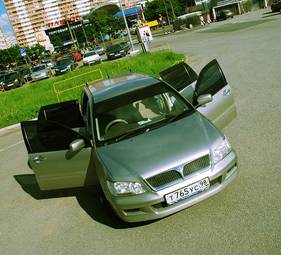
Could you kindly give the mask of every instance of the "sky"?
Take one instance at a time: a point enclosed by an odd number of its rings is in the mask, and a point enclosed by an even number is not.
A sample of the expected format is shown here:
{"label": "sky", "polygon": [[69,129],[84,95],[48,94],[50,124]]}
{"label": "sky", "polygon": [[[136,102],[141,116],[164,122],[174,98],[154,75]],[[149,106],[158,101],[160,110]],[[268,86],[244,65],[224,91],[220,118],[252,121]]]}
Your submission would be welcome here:
{"label": "sky", "polygon": [[5,0],[0,0],[0,25],[3,30],[4,34],[9,35],[13,35],[13,31],[8,18],[5,7],[4,8],[4,4],[3,1]]}

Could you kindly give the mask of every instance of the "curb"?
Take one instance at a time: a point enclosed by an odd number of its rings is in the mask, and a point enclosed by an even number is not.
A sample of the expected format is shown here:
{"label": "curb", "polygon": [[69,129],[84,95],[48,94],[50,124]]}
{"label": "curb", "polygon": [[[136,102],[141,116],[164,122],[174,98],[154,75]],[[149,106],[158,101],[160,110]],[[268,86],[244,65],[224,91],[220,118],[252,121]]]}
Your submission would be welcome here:
{"label": "curb", "polygon": [[0,129],[0,133],[4,133],[2,132],[8,131],[14,129],[19,129],[20,127],[20,123],[18,123],[16,124],[2,128]]}

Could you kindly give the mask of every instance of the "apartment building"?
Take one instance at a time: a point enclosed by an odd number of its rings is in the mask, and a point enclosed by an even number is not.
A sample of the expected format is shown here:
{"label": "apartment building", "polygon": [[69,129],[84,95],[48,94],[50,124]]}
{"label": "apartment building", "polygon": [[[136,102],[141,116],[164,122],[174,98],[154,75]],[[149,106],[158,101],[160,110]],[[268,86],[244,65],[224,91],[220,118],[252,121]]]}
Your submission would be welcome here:
{"label": "apartment building", "polygon": [[4,2],[9,18],[14,30],[18,43],[21,47],[32,46],[39,42],[38,36],[39,38],[46,29],[57,27],[64,25],[66,20],[73,21],[79,20],[84,16],[90,13],[91,9],[110,1],[111,0],[4,0]]}
{"label": "apartment building", "polygon": [[14,36],[10,35],[5,35],[3,32],[1,26],[0,28],[0,49],[5,49],[10,47],[16,43]]}

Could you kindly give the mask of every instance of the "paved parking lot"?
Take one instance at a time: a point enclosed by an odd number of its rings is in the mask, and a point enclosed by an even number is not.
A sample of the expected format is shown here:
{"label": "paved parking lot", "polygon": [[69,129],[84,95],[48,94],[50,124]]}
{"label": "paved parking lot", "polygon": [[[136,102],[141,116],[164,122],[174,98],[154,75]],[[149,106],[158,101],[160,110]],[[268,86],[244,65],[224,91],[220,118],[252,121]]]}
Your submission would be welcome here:
{"label": "paved parking lot", "polygon": [[[168,47],[189,56],[189,63],[198,71],[210,60],[217,58],[235,94],[238,116],[234,122],[224,130],[238,154],[240,173],[236,180],[222,192],[199,204],[164,219],[144,224],[127,225],[115,219],[106,211],[93,191],[80,189],[57,192],[40,192],[33,176],[26,164],[27,155],[18,128],[0,132],[0,254],[160,254],[281,254],[281,156],[281,105],[280,101],[281,89],[281,36],[280,32],[281,14],[272,15],[268,10],[260,10],[223,22],[219,22],[195,31],[182,32],[162,37],[156,37],[150,48],[155,49]],[[237,28],[237,22],[260,21],[253,25],[243,25]],[[225,29],[225,24],[230,25],[230,29]]]}

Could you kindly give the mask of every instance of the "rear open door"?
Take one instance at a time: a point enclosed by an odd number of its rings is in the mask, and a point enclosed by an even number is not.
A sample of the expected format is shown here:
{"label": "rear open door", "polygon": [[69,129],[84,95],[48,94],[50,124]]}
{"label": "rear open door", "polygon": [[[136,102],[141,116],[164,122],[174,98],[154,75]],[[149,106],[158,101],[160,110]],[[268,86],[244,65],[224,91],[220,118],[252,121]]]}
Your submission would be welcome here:
{"label": "rear open door", "polygon": [[[37,121],[25,121],[21,123],[21,128],[28,154],[28,163],[30,167],[34,172],[39,186],[41,190],[47,190],[79,187],[84,186],[86,179],[91,153],[91,145],[87,138],[83,137],[77,132],[65,126],[53,121],[43,120]],[[84,148],[77,152],[70,152],[69,147],[70,143],[77,139],[83,139],[85,143]]]}
{"label": "rear open door", "polygon": [[211,94],[213,99],[212,101],[204,105],[198,106],[197,109],[200,112],[215,124],[218,128],[222,128],[229,124],[236,116],[236,107],[235,107],[233,95],[231,87],[229,86],[221,69],[216,59],[214,59],[203,68],[198,77],[198,80],[195,87],[194,99],[193,100],[193,105],[197,106],[197,99],[200,95]]}

